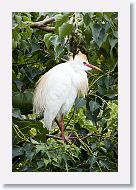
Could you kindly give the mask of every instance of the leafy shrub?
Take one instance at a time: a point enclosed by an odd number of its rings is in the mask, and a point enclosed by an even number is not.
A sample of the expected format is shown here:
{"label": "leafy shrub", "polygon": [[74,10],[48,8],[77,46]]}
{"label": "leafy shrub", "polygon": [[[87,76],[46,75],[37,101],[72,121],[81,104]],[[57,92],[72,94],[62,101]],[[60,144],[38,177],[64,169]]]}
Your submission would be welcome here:
{"label": "leafy shrub", "polygon": [[[118,124],[117,120],[118,116],[118,63],[118,14],[113,12],[77,13],[55,13],[23,12],[17,12],[13,14],[12,45],[13,52],[12,69],[13,86],[12,84],[13,96],[13,168],[13,172],[30,172],[34,171],[45,172],[52,171],[77,172],[81,171],[86,172],[113,172],[118,170]],[[84,99],[77,98],[75,104],[68,115],[65,118],[65,130],[66,136],[72,139],[64,143],[59,139],[60,132],[57,128],[52,132],[43,128],[42,119],[37,120],[36,115],[32,113],[32,102],[35,85],[40,76],[56,65],[67,60],[67,55],[76,55],[77,49],[79,49],[88,56],[89,62],[101,68],[102,72],[93,71],[88,75],[89,81],[89,89],[87,97]],[[45,19],[53,18],[51,22],[47,25],[50,31],[36,28],[34,24]]]}

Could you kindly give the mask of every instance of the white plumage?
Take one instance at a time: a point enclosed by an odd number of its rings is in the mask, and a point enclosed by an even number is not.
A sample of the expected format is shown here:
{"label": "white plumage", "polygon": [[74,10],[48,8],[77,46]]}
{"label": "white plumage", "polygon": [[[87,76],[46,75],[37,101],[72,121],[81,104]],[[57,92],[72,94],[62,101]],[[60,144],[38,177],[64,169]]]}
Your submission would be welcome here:
{"label": "white plumage", "polygon": [[[50,130],[53,130],[57,125],[61,128],[61,133],[64,133],[64,125],[63,118],[65,114],[67,114],[72,107],[77,96],[81,96],[84,97],[87,93],[88,88],[88,84],[87,73],[84,71],[87,71],[93,68],[94,69],[98,69],[98,68],[88,63],[87,58],[85,55],[80,52],[75,56],[75,58],[74,59],[58,65],[54,67],[42,76],[37,83],[37,86],[34,93],[33,111],[41,115],[44,115],[44,127],[46,127]],[[62,140],[64,140],[64,134],[62,134]]]}

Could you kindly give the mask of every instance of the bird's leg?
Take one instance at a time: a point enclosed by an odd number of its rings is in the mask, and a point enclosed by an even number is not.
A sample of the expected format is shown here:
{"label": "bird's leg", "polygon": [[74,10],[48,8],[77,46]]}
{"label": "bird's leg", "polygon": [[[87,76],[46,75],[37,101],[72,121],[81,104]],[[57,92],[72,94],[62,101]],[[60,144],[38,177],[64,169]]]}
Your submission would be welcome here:
{"label": "bird's leg", "polygon": [[64,128],[64,116],[62,114],[61,119],[59,122],[55,117],[55,121],[59,127],[60,131],[61,131],[61,135],[62,141],[66,142],[65,141]]}
{"label": "bird's leg", "polygon": [[62,141],[65,142],[64,129],[64,116],[62,114],[61,119],[59,123],[59,125],[61,132]]}

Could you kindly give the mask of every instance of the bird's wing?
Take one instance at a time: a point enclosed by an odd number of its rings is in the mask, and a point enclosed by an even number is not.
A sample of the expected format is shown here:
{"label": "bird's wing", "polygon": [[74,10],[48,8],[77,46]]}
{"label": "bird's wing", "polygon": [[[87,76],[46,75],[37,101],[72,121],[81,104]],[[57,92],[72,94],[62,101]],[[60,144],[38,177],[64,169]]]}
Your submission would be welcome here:
{"label": "bird's wing", "polygon": [[50,128],[54,119],[59,111],[61,107],[65,102],[70,92],[71,86],[71,79],[68,72],[66,71],[69,69],[67,65],[65,65],[61,64],[61,66],[59,65],[50,70],[49,72],[42,76],[38,83],[37,87],[34,94],[34,111],[37,113],[43,113],[44,111],[45,125],[48,128]]}

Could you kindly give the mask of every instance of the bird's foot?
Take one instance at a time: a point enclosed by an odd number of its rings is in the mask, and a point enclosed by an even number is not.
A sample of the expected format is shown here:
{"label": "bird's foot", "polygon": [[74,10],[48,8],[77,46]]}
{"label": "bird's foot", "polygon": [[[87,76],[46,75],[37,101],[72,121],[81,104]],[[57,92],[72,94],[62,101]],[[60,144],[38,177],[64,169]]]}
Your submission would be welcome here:
{"label": "bird's foot", "polygon": [[64,136],[62,136],[62,140],[63,142],[67,142],[68,139]]}

